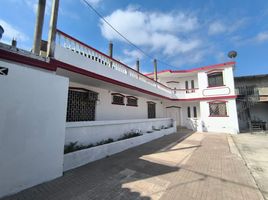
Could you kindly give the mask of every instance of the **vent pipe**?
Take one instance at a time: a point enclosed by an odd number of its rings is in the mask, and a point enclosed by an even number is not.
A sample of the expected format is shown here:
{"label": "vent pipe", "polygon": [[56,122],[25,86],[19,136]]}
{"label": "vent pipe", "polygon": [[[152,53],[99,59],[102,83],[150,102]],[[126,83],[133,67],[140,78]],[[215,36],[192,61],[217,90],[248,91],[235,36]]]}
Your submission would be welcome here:
{"label": "vent pipe", "polygon": [[55,44],[56,36],[57,20],[58,16],[59,0],[53,0],[51,14],[50,23],[49,28],[50,26],[48,40],[47,53],[47,57],[54,57]]}
{"label": "vent pipe", "polygon": [[157,77],[157,61],[155,58],[153,62],[154,64],[154,79],[156,82],[158,78]]}
{"label": "vent pipe", "polygon": [[138,58],[136,61],[136,69],[139,73],[140,71],[140,62]]}
{"label": "vent pipe", "polygon": [[33,51],[34,54],[38,55],[40,54],[41,44],[42,32],[43,28],[44,16],[45,12],[46,0],[39,0],[38,6],[37,9],[36,21],[35,28],[34,36]]}

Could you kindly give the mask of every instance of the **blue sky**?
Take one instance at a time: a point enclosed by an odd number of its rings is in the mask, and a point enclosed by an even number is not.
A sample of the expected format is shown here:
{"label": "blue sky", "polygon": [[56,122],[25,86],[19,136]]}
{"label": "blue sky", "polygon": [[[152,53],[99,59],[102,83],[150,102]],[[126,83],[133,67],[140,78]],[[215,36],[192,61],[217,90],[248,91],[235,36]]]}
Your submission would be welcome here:
{"label": "blue sky", "polygon": [[[88,0],[109,22],[131,41],[152,56],[175,67],[172,67],[159,63],[159,70],[168,69],[187,69],[229,61],[227,54],[230,50],[238,51],[237,64],[235,72],[236,76],[268,73],[268,0],[197,0],[193,1],[185,0],[131,0]],[[141,59],[141,69],[144,73],[153,71],[152,60],[127,43],[104,23],[100,19],[97,15],[84,4],[82,0],[61,0],[58,21],[58,28],[70,35],[106,53],[109,41],[114,42],[114,57],[134,68],[136,57]],[[6,30],[1,42],[10,42],[13,37],[17,38],[19,47],[28,49],[32,47],[35,19],[35,11],[38,0],[0,0],[0,23]],[[47,0],[47,5],[44,26],[43,39],[47,39],[51,0]]]}

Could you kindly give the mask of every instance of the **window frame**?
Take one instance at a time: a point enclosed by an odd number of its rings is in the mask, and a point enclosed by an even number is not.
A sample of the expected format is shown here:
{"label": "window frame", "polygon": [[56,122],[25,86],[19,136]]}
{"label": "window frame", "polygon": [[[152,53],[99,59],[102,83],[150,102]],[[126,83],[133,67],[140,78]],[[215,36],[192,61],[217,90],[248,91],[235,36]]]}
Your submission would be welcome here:
{"label": "window frame", "polygon": [[[225,86],[224,82],[224,78],[223,71],[212,71],[214,72],[207,73],[208,87],[208,88],[213,87],[218,87]],[[218,80],[214,77],[218,75],[221,75],[221,82],[219,83],[215,82]],[[215,83],[213,84],[212,85],[210,79],[211,79],[213,78]]]}
{"label": "window frame", "polygon": [[[126,106],[129,106],[138,107],[138,98],[133,96],[126,96],[127,100]],[[129,103],[129,100],[135,100],[136,101],[135,104]]]}
{"label": "window frame", "polygon": [[[111,94],[112,98],[112,102],[110,102],[114,105],[125,105],[125,95],[118,93],[113,93]],[[122,99],[122,103],[119,103],[114,101],[114,97],[121,97]]]}
{"label": "window frame", "polygon": [[[209,106],[209,117],[229,117],[228,114],[227,105],[227,101],[211,101],[213,102],[208,102]],[[213,114],[211,111],[211,106],[214,105],[220,105],[220,104],[225,106],[225,113],[223,114],[219,113],[217,114]],[[218,109],[219,111],[219,108]]]}
{"label": "window frame", "polygon": [[[156,118],[156,103],[151,101],[147,101],[147,109],[148,119],[152,119]],[[150,105],[153,106],[154,109],[152,113],[150,111],[150,107],[151,109]]]}

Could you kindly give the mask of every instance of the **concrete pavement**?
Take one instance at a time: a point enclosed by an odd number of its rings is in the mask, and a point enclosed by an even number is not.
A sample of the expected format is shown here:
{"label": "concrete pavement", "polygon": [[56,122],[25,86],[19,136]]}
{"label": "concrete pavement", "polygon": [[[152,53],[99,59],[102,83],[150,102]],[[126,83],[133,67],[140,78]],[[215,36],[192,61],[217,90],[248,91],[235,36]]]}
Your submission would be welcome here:
{"label": "concrete pavement", "polygon": [[240,153],[245,161],[248,167],[256,181],[258,186],[263,194],[264,198],[268,200],[268,135],[260,134],[254,134],[246,133],[248,134],[244,134],[234,135],[233,137],[236,144],[238,148]]}
{"label": "concrete pavement", "polygon": [[235,154],[231,153],[226,134],[208,134],[194,133],[181,142],[179,140],[189,132],[186,131],[163,137],[146,144],[137,147],[67,172],[60,178],[34,187],[9,197],[4,200],[25,199],[35,199],[40,200],[44,199],[81,200],[88,199],[92,200],[111,199],[117,200],[122,199],[130,200],[134,199],[151,200],[177,200],[175,199],[189,200],[194,199],[221,200],[256,200],[263,199],[253,179],[242,159]]}

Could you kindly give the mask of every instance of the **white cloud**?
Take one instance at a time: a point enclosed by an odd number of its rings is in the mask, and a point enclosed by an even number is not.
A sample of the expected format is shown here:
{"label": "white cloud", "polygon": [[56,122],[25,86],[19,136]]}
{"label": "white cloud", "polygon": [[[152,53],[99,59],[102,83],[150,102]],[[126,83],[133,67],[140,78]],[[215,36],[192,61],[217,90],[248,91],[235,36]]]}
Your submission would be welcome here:
{"label": "white cloud", "polygon": [[216,20],[209,24],[208,30],[208,34],[211,35],[213,35],[225,33],[232,33],[241,28],[245,25],[247,24],[248,20],[247,18],[241,18],[241,19],[234,21],[233,21],[230,23],[225,23],[219,20]]}
{"label": "white cloud", "polygon": [[227,28],[222,22],[216,21],[212,23],[209,25],[208,33],[211,35],[213,35],[221,33],[226,32]]}
{"label": "white cloud", "polygon": [[29,37],[17,28],[12,25],[6,21],[1,19],[0,18],[0,23],[3,28],[4,28],[3,41],[7,41],[9,44],[14,37],[17,41],[24,42],[30,39],[29,38]]}
{"label": "white cloud", "polygon": [[[115,11],[110,15],[104,18],[122,34],[135,44],[143,47],[152,51],[162,51],[164,55],[173,56],[180,53],[184,53],[192,50],[198,47],[201,43],[200,39],[190,38],[192,39],[180,37],[180,34],[187,33],[189,38],[189,32],[195,30],[198,26],[197,18],[180,12],[176,13],[168,13],[168,14],[157,12],[142,12],[132,7],[127,8],[129,9],[123,10],[119,9]],[[101,20],[100,26],[102,34],[106,39],[111,40],[118,40],[123,41],[125,40],[121,37],[105,23]]]}
{"label": "white cloud", "polygon": [[128,56],[132,58],[133,59],[138,59],[136,58],[141,59],[143,58],[143,54],[139,51],[137,50],[133,50],[131,51],[126,49],[122,51],[124,52],[123,53]]}
{"label": "white cloud", "polygon": [[263,42],[268,41],[268,31],[266,32],[261,32],[258,34],[257,35],[254,39],[254,41],[259,42]]}

